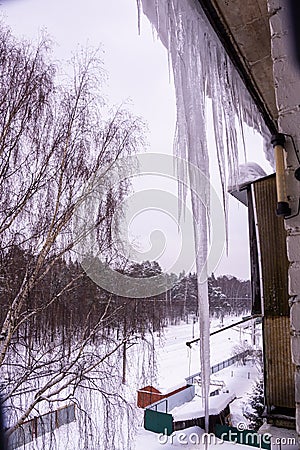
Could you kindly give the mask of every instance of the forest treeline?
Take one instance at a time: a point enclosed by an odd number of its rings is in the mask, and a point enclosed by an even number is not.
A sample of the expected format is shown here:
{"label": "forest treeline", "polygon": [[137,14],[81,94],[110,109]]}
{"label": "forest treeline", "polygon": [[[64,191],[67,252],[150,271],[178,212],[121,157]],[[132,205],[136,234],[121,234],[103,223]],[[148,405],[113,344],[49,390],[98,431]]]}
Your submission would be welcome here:
{"label": "forest treeline", "polygon": [[[27,315],[38,310],[43,313],[33,314],[31,319],[26,322],[26,327],[20,328],[16,338],[19,339],[19,332],[25,337],[30,333],[35,340],[46,339],[54,339],[57,331],[68,340],[69,335],[74,336],[84,325],[88,331],[93,328],[99,319],[103,316],[103,327],[108,334],[112,331],[119,331],[123,335],[129,332],[144,335],[150,331],[161,331],[167,324],[172,324],[198,316],[197,278],[195,273],[165,275],[170,278],[173,287],[167,291],[157,296],[142,299],[121,297],[110,293],[95,284],[83,270],[80,264],[71,260],[58,259],[44,277],[28,294],[22,313]],[[240,280],[234,276],[224,275],[217,277],[212,274],[208,281],[210,309],[210,315],[221,318],[227,315],[239,315],[249,313],[251,308],[250,282]],[[1,317],[1,323],[4,318],[4,314],[24,282],[25,269],[35,264],[34,255],[18,246],[12,246],[8,252],[1,255],[0,291]],[[162,269],[157,262],[147,261],[139,264],[135,262],[122,271],[126,275],[137,278],[151,277],[162,273]],[[57,299],[43,311],[43,305],[53,298]]]}

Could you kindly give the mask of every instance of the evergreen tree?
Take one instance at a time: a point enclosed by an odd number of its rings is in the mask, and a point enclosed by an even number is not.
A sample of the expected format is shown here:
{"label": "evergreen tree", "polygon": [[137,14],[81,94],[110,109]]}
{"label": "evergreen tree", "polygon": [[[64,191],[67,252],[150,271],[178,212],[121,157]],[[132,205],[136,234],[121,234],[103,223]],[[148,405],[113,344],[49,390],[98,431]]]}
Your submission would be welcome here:
{"label": "evergreen tree", "polygon": [[249,400],[248,404],[250,407],[248,411],[247,409],[244,413],[245,418],[249,421],[249,429],[256,430],[256,431],[262,426],[263,422],[262,416],[264,409],[265,404],[264,403],[264,394],[263,379],[259,379],[253,387],[252,392],[249,396]]}

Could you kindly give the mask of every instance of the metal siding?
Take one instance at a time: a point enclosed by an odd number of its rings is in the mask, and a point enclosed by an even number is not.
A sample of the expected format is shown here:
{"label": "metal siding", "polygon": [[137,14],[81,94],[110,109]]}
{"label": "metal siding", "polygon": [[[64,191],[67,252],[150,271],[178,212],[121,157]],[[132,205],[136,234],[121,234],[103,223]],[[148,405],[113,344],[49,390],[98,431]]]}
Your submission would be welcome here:
{"label": "metal siding", "polygon": [[289,316],[288,291],[288,264],[286,245],[286,233],[282,217],[277,217],[275,212],[277,203],[275,176],[254,183],[255,203],[259,234],[260,249],[262,272],[263,286],[264,312],[265,316]]}
{"label": "metal siding", "polygon": [[291,357],[290,340],[290,326],[289,317],[264,317],[264,351],[266,384],[265,389],[265,393],[268,407],[275,406],[279,407],[294,408],[295,404],[294,377],[294,368]]}
{"label": "metal siding", "polygon": [[262,289],[264,317],[263,322],[265,377],[265,396],[268,409],[272,407],[287,408],[294,408],[295,404],[294,383],[294,368],[291,357],[290,338],[290,330],[288,294],[288,264],[286,245],[286,233],[283,218],[276,216],[277,197],[276,190],[276,180],[275,175],[253,183],[255,199],[256,217],[258,227],[262,278]]}

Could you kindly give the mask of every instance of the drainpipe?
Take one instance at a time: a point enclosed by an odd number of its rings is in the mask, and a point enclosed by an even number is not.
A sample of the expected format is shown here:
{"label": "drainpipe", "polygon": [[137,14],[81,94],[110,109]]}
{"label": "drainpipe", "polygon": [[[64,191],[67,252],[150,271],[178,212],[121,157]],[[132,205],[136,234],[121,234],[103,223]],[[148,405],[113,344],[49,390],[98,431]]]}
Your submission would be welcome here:
{"label": "drainpipe", "polygon": [[[275,92],[278,111],[278,131],[293,136],[297,148],[300,149],[300,71],[293,61],[291,54],[290,36],[291,28],[288,22],[288,13],[287,8],[290,3],[285,0],[267,0],[270,16],[271,46]],[[287,231],[287,252],[290,265],[288,274],[289,280],[291,339],[292,360],[295,365],[295,390],[296,412],[296,430],[300,438],[300,214],[290,219],[285,220],[285,227]],[[300,185],[294,175],[299,165],[291,142],[288,138],[285,145],[287,151],[286,160],[286,181],[288,200],[292,215],[297,214],[300,192]]]}

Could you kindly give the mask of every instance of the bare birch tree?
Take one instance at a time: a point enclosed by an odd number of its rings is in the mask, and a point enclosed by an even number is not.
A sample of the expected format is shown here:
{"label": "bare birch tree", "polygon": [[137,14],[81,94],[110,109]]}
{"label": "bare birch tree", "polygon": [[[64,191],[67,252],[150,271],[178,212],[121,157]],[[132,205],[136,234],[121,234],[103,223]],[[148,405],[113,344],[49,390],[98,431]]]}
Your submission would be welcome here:
{"label": "bare birch tree", "polygon": [[[75,277],[63,278],[55,290],[45,282],[60,261],[71,257],[78,236],[74,235],[73,224],[74,214],[84,195],[82,187],[90,182],[103,166],[114,165],[119,158],[135,152],[143,143],[143,123],[123,109],[115,110],[108,118],[106,105],[99,92],[103,81],[103,70],[96,52],[92,54],[83,53],[73,61],[73,78],[58,86],[56,69],[48,57],[49,43],[45,38],[35,47],[28,43],[15,40],[10,31],[1,25],[0,34],[0,230],[1,274],[0,285],[1,301],[0,356],[1,390],[8,419],[8,435],[18,428],[36,411],[41,411],[42,405],[67,399],[74,399],[77,387],[97,388],[96,380],[104,366],[106,375],[114,373],[113,357],[133,336],[129,333],[118,340],[113,333],[108,337],[104,326],[109,322],[112,310],[109,306],[109,294],[105,300],[106,304],[97,316],[91,309],[76,332],[76,338],[71,345],[65,345],[66,336],[58,330],[54,337],[34,332],[45,312],[60,302],[65,293],[70,291],[84,275],[80,270]],[[109,255],[111,248],[111,220],[128,187],[127,183],[111,186],[99,203],[93,225],[97,231],[99,250]],[[5,262],[17,251],[21,253],[10,275]],[[43,296],[37,301],[37,291],[44,281]],[[93,346],[95,339],[99,345]]]}

